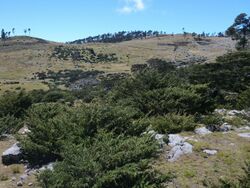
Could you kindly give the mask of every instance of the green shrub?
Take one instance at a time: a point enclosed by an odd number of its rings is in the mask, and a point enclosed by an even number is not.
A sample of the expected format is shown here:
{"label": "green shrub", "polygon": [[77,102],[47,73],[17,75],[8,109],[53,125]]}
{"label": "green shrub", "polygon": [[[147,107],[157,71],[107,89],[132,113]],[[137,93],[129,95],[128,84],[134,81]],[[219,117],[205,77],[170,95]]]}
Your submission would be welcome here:
{"label": "green shrub", "polygon": [[59,90],[53,90],[46,92],[47,93],[43,96],[42,101],[43,102],[53,102],[62,101],[69,102],[73,102],[75,98],[74,97],[70,92]]}
{"label": "green shrub", "polygon": [[3,134],[14,134],[21,128],[23,124],[21,119],[16,118],[13,116],[7,115],[1,118],[0,119],[0,135]]}
{"label": "green shrub", "polygon": [[32,103],[31,98],[24,92],[22,91],[18,93],[12,92],[8,92],[1,96],[0,97],[0,117],[3,117],[9,115],[13,116],[17,118],[22,117],[25,115],[26,110],[30,107]]}
{"label": "green shrub", "polygon": [[184,131],[192,131],[195,129],[196,125],[196,124],[194,121],[194,117],[190,115],[189,115],[170,114],[167,114],[169,115],[155,117],[151,119],[151,124],[154,130],[158,132],[163,134],[168,133],[168,134],[173,133],[178,133]]}
{"label": "green shrub", "polygon": [[239,109],[245,109],[250,108],[250,89],[248,89],[246,90],[241,93],[240,94],[238,99],[237,106]]}
{"label": "green shrub", "polygon": [[211,115],[206,115],[201,118],[200,123],[204,124],[208,126],[213,125],[221,125],[223,122],[223,117],[221,115],[217,114],[209,114]]}
{"label": "green shrub", "polygon": [[60,153],[62,146],[63,148],[62,142],[66,140],[70,135],[71,129],[74,127],[68,127],[66,123],[65,123],[69,117],[67,112],[69,111],[66,106],[61,105],[57,104],[43,104],[39,105],[34,105],[28,112],[27,123],[28,127],[31,132],[26,137],[22,138],[21,142],[24,152],[31,163],[41,163],[53,160],[60,158]]}
{"label": "green shrub", "polygon": [[78,144],[83,139],[90,137],[94,137],[98,130],[103,129],[109,132],[112,132],[117,135],[123,134],[128,135],[139,135],[146,129],[145,125],[139,123],[137,119],[139,113],[130,107],[115,106],[95,105],[90,105],[77,108],[70,108],[66,106],[58,104],[42,104],[40,105],[35,105],[29,110],[27,120],[28,127],[31,131],[28,136],[21,140],[23,147],[28,159],[33,163],[40,163],[47,161],[58,159],[61,159],[61,151],[64,143],[70,142]]}
{"label": "green shrub", "polygon": [[250,52],[244,51],[241,52],[229,53],[223,56],[217,58],[217,63],[206,64],[202,65],[197,65],[191,66],[186,69],[186,73],[188,76],[191,83],[196,84],[206,84],[210,83],[210,87],[228,91],[233,92],[238,92],[247,89],[250,85],[250,79],[249,75],[250,69]]}
{"label": "green shrub", "polygon": [[54,171],[46,171],[40,175],[39,180],[42,187],[84,187],[89,188],[93,187],[104,188],[120,188],[143,187],[161,187],[161,184],[165,179],[158,177],[159,175],[151,169],[148,163],[150,158],[155,155],[158,147],[154,139],[147,136],[139,137],[125,137],[121,135],[117,137],[111,134],[103,133],[98,133],[95,138],[81,141],[83,142],[79,145],[68,144],[63,152],[64,160],[56,165]]}

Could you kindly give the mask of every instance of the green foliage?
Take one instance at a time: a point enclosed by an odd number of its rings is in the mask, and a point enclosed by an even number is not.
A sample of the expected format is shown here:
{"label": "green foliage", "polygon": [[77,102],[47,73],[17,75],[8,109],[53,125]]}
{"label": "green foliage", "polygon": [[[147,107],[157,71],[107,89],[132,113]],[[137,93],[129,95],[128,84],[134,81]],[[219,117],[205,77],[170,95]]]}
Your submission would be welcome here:
{"label": "green foliage", "polygon": [[207,85],[191,85],[179,78],[174,74],[164,75],[154,71],[146,71],[145,73],[138,75],[134,78],[126,80],[120,84],[113,90],[111,94],[111,98],[113,102],[115,101],[126,105],[130,105],[137,108],[145,114],[153,115],[160,114],[162,115],[170,112],[173,113],[187,113],[189,114],[202,113],[213,110],[214,106],[214,102],[212,98],[213,94],[213,90],[212,92]]}
{"label": "green foliage", "polygon": [[63,105],[57,104],[42,104],[33,106],[29,111],[27,120],[28,126],[31,131],[28,136],[21,140],[24,150],[29,160],[34,163],[38,163],[61,158],[61,151],[64,144],[68,142],[78,143],[83,139],[90,137],[94,137],[99,129],[104,129],[118,135],[122,134],[129,135],[139,135],[146,129],[145,125],[141,124],[134,120],[139,116],[138,112],[130,107],[111,106],[91,105],[73,109]]}
{"label": "green foliage", "polygon": [[27,94],[22,91],[18,93],[12,92],[5,93],[4,95],[0,96],[0,117],[3,117],[9,115],[19,118],[19,117],[23,117],[25,115],[25,111],[30,107],[32,103],[31,99]]}
{"label": "green foliage", "polygon": [[70,129],[74,127],[69,127],[64,123],[67,119],[67,107],[62,105],[56,104],[42,104],[40,105],[36,105],[31,108],[28,113],[27,124],[28,122],[28,127],[31,132],[26,137],[21,140],[22,146],[23,149],[31,163],[41,163],[45,161],[50,161],[55,159],[60,158],[60,152],[62,147],[62,142],[67,139],[70,135]]}
{"label": "green foliage", "polygon": [[210,115],[205,115],[205,116],[201,118],[200,123],[204,124],[208,126],[217,125],[221,125],[223,122],[223,117],[221,115],[217,114],[208,114]]}
{"label": "green foliage", "polygon": [[73,96],[70,92],[57,90],[54,90],[47,92],[43,97],[42,101],[45,102],[53,102],[62,101],[73,102],[75,98]]}
{"label": "green foliage", "polygon": [[206,64],[202,65],[195,65],[188,68],[184,70],[184,76],[188,77],[192,84],[209,84],[210,87],[216,91],[223,90],[230,92],[239,92],[247,89],[250,85],[250,79],[249,75],[250,69],[250,52],[244,51],[240,51],[242,52],[230,53],[225,55],[217,58],[217,63]]}
{"label": "green foliage", "polygon": [[113,187],[111,188],[149,187],[160,187],[164,179],[156,176],[157,174],[150,167],[147,160],[154,156],[158,147],[153,138],[147,136],[139,137],[125,137],[121,135],[117,137],[112,134],[102,132],[97,134],[95,138],[82,141],[82,143],[78,145],[71,144],[67,144],[63,152],[63,156],[64,160],[56,165],[54,171],[46,171],[40,175],[39,179],[41,183],[42,187],[58,187],[75,188],[86,187],[106,188]]}
{"label": "green foliage", "polygon": [[22,126],[23,125],[22,120],[10,115],[7,115],[1,118],[0,119],[0,135],[3,134],[15,134]]}
{"label": "green foliage", "polygon": [[250,89],[248,89],[246,90],[241,93],[240,94],[238,100],[237,107],[240,109],[245,109],[250,108]]}
{"label": "green foliage", "polygon": [[164,134],[169,133],[167,134],[174,133],[178,133],[184,131],[192,131],[195,129],[196,125],[196,124],[194,121],[194,117],[190,115],[169,114],[168,114],[165,116],[160,116],[152,118],[150,122],[154,130],[160,133]]}

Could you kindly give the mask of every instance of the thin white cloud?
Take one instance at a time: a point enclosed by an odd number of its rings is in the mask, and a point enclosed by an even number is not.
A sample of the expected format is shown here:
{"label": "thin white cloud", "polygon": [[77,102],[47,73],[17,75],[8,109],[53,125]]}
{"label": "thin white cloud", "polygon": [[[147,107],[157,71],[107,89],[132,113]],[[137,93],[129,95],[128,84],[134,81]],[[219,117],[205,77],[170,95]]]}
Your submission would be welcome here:
{"label": "thin white cloud", "polygon": [[141,11],[145,9],[145,4],[144,0],[124,0],[125,5],[122,8],[118,9],[118,12],[126,14],[130,14],[129,13]]}

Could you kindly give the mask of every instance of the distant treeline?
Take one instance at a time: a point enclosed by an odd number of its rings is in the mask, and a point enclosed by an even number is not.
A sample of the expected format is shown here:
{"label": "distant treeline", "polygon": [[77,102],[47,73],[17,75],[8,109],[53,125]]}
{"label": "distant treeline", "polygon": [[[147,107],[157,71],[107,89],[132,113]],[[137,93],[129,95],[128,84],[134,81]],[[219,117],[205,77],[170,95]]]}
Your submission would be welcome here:
{"label": "distant treeline", "polygon": [[[70,42],[67,43],[72,44],[77,44],[92,43],[96,42],[107,43],[115,43],[119,42],[128,41],[135,39],[143,39],[149,37],[157,37],[162,35],[166,35],[168,33],[161,31],[151,31],[153,30],[146,31],[142,31],[138,30],[140,31],[122,31],[115,33],[112,34],[110,33],[103,34],[95,36],[90,36],[86,38],[82,39],[80,39]],[[190,33],[183,31],[183,35],[187,35],[189,34],[193,36],[197,36],[206,37],[213,36],[224,37],[224,33],[221,32],[217,33],[207,33],[203,32],[202,34],[192,33]],[[173,33],[170,35],[174,35]]]}
{"label": "distant treeline", "polygon": [[149,30],[150,31],[129,31],[131,32],[125,31],[121,31],[116,33],[110,34],[112,33],[101,34],[103,35],[92,36],[82,39],[76,40],[72,42],[69,43],[73,44],[79,44],[97,42],[107,43],[111,43],[127,41],[135,39],[142,39],[148,37],[157,36],[162,35],[167,33],[162,31],[160,31],[162,32]]}

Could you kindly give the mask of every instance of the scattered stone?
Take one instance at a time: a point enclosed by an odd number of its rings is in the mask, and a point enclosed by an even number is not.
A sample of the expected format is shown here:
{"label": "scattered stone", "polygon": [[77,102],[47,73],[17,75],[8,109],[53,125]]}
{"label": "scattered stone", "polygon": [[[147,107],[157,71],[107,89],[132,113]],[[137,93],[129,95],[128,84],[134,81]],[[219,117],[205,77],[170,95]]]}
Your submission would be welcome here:
{"label": "scattered stone", "polygon": [[202,128],[196,128],[195,131],[196,134],[204,136],[205,135],[213,133],[205,127],[200,127]]}
{"label": "scattered stone", "polygon": [[3,152],[2,157],[2,163],[5,165],[18,164],[22,158],[21,147],[20,149],[19,143],[15,143],[15,144],[10,147],[10,148]]}
{"label": "scattered stone", "polygon": [[217,150],[211,150],[205,149],[207,150],[203,150],[203,152],[209,155],[213,155],[217,154]]}
{"label": "scattered stone", "polygon": [[177,146],[175,145],[181,144],[185,142],[185,139],[179,135],[177,134],[169,134],[169,141],[168,145],[172,147]]}
{"label": "scattered stone", "polygon": [[167,157],[167,158],[169,162],[173,162],[179,159],[182,155],[187,154],[193,153],[192,152],[193,146],[190,144],[186,142],[185,142],[181,144],[179,144],[177,145],[172,148],[169,153]]}
{"label": "scattered stone", "polygon": [[227,110],[225,109],[215,109],[214,113],[215,112],[219,114],[224,116],[225,114],[226,116]]}
{"label": "scattered stone", "polygon": [[245,126],[243,127],[237,128],[236,131],[246,131],[250,130],[250,127],[249,126]]}
{"label": "scattered stone", "polygon": [[17,184],[18,188],[19,187],[23,186],[23,182],[22,181],[18,181]]}
{"label": "scattered stone", "polygon": [[242,133],[238,134],[238,136],[245,138],[250,138],[250,133]]}
{"label": "scattered stone", "polygon": [[16,177],[12,177],[11,180],[11,181],[15,182],[13,181],[16,181]]}
{"label": "scattered stone", "polygon": [[242,115],[250,117],[250,113],[249,111],[241,110],[243,111],[236,110],[232,110],[220,109],[216,109],[214,112],[219,114],[223,116],[232,116],[230,117]]}
{"label": "scattered stone", "polygon": [[232,130],[232,125],[228,124],[229,123],[225,123],[220,126],[220,131],[223,132],[227,132],[231,130]]}
{"label": "scattered stone", "polygon": [[33,184],[34,183],[29,183],[28,186],[32,186]]}
{"label": "scattered stone", "polygon": [[244,111],[232,110],[231,110],[226,113],[230,116],[244,115],[246,113]]}

